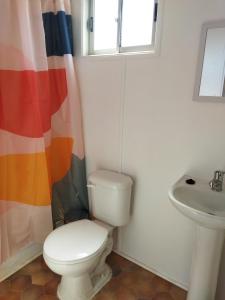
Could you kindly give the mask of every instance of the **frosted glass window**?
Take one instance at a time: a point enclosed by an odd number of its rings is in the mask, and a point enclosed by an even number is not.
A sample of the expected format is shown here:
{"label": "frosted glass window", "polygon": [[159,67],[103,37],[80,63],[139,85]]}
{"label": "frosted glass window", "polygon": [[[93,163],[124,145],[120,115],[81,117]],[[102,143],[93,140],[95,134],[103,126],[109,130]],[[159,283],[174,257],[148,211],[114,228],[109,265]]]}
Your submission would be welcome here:
{"label": "frosted glass window", "polygon": [[121,46],[124,47],[136,46],[145,45],[149,45],[152,43],[153,21],[155,2],[154,0],[123,0],[122,19],[122,27]]}
{"label": "frosted glass window", "polygon": [[116,47],[117,41],[117,29],[118,7],[118,0],[95,0],[94,3],[94,50],[113,49],[117,48]]}

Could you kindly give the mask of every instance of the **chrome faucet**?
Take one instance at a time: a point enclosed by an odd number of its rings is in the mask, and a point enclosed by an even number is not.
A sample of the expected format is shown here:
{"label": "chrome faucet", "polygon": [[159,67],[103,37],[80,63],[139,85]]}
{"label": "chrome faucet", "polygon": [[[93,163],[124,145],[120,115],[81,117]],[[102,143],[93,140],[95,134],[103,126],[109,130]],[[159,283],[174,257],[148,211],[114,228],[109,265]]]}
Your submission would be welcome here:
{"label": "chrome faucet", "polygon": [[210,186],[213,191],[221,192],[223,189],[223,178],[225,174],[225,172],[223,171],[217,170],[214,172],[214,176],[213,178],[209,183]]}

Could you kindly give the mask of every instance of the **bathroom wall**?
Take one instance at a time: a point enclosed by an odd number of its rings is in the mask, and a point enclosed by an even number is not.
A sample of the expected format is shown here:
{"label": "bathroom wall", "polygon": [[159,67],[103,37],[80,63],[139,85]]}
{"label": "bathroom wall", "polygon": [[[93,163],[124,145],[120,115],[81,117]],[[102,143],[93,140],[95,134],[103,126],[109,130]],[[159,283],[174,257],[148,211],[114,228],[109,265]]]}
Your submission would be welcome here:
{"label": "bathroom wall", "polygon": [[[168,201],[168,189],[179,177],[185,173],[210,179],[215,169],[225,169],[225,104],[201,103],[192,101],[198,50],[200,36],[201,24],[206,21],[224,18],[225,6],[225,0],[165,0],[163,19],[163,28],[161,38],[161,49],[158,56],[126,56],[101,58],[89,57],[77,57],[77,62],[82,98],[87,166],[88,173],[98,168],[105,168],[123,172],[131,175],[135,180],[134,198],[131,221],[129,225],[120,230],[118,248],[119,252],[151,270],[187,289],[195,228],[194,224],[176,211]],[[75,8],[74,14],[77,18],[75,22],[75,38],[79,47],[79,9]],[[79,4],[78,0],[74,0],[74,7]]]}

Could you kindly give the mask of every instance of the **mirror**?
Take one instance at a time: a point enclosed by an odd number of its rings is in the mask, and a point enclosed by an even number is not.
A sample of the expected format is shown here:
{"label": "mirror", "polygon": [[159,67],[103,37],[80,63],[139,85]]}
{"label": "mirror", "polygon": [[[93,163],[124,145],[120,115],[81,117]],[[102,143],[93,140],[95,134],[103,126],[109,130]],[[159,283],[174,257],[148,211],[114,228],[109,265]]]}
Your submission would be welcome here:
{"label": "mirror", "polygon": [[200,45],[199,56],[197,66],[196,79],[194,93],[194,100],[199,101],[221,102],[225,102],[225,20],[220,21],[212,22],[203,24],[202,28]]}

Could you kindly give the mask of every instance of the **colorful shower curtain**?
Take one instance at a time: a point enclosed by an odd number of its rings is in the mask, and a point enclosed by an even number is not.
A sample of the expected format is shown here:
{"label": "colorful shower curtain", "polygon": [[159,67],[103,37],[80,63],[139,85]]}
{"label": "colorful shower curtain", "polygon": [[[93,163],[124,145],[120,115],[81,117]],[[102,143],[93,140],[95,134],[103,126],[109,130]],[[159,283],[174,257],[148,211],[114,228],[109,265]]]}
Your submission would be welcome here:
{"label": "colorful shower curtain", "polygon": [[85,166],[79,91],[74,67],[73,56],[71,9],[69,0],[0,0],[0,262],[4,261],[21,249],[32,243],[42,243],[46,236],[52,229],[53,218],[53,228],[74,220],[88,217],[88,204],[86,186]]}

